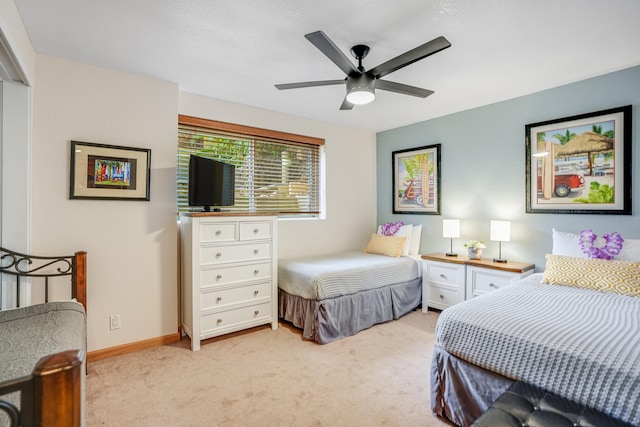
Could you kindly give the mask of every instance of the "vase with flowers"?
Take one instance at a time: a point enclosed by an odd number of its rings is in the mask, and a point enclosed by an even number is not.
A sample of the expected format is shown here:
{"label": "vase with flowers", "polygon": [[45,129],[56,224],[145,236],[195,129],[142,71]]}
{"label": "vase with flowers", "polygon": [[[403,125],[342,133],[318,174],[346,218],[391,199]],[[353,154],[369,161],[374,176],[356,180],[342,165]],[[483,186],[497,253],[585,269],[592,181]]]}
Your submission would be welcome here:
{"label": "vase with flowers", "polygon": [[482,259],[482,249],[487,248],[483,241],[476,240],[469,240],[463,246],[468,248],[468,257],[471,259]]}

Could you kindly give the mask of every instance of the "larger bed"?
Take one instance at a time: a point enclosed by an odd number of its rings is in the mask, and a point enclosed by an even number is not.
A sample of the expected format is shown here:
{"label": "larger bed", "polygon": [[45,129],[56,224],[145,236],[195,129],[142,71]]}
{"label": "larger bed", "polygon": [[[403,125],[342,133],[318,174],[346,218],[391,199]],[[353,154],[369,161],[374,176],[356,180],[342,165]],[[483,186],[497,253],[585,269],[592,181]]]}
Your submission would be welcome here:
{"label": "larger bed", "polygon": [[633,425],[640,425],[640,298],[588,289],[541,283],[543,273],[535,273],[519,283],[450,307],[441,313],[436,329],[436,338],[431,371],[431,403],[433,412],[460,426],[468,426],[483,412],[516,380],[532,384],[571,400],[588,406]]}
{"label": "larger bed", "polygon": [[284,260],[280,260],[278,270],[279,296],[279,316],[302,330],[304,338],[323,344],[352,335],[376,324],[399,318],[421,304],[421,262],[418,256],[393,257],[356,251],[350,251],[337,254]]}

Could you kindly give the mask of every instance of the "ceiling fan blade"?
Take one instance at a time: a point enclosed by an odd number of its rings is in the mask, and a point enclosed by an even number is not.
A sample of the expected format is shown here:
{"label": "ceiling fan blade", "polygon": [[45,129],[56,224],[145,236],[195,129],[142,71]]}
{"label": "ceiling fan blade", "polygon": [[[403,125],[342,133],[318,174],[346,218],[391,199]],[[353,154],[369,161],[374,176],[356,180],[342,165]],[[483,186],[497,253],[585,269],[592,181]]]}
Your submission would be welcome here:
{"label": "ceiling fan blade", "polygon": [[434,91],[429,90],[417,87],[384,80],[375,80],[375,88],[388,91],[419,97],[424,98],[434,93]]}
{"label": "ceiling fan blade", "polygon": [[399,69],[418,61],[443,50],[451,46],[451,44],[445,37],[441,36],[428,42],[375,67],[367,72],[376,78],[380,78]]}
{"label": "ceiling fan blade", "polygon": [[356,75],[360,75],[361,73],[353,64],[345,54],[321,31],[317,31],[304,36],[333,62],[348,76]]}
{"label": "ceiling fan blade", "polygon": [[354,104],[353,104],[346,99],[346,96],[340,108],[340,110],[352,110],[354,106]]}
{"label": "ceiling fan blade", "polygon": [[301,88],[333,85],[344,84],[346,80],[343,79],[339,80],[335,80],[315,81],[294,83],[284,84],[276,84],[275,87],[280,90]]}

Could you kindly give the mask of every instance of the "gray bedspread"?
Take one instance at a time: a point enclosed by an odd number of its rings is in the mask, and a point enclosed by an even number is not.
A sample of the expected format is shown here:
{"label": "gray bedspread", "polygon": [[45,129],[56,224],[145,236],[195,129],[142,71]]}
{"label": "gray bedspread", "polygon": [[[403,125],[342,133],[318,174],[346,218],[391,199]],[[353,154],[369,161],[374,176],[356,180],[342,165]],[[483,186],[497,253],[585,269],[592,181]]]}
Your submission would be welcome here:
{"label": "gray bedspread", "polygon": [[437,347],[462,360],[511,379],[521,380],[591,407],[634,425],[640,425],[640,298],[630,297],[562,286],[540,284],[542,273],[536,273],[518,283],[450,307],[441,313],[436,329]]}
{"label": "gray bedspread", "polygon": [[279,260],[278,267],[278,287],[291,295],[297,295],[310,300],[321,300],[356,293],[365,290],[380,288],[391,284],[407,282],[421,277],[420,262],[418,257],[403,257],[395,258],[382,255],[364,253],[363,251],[350,251],[341,253],[319,256]]}

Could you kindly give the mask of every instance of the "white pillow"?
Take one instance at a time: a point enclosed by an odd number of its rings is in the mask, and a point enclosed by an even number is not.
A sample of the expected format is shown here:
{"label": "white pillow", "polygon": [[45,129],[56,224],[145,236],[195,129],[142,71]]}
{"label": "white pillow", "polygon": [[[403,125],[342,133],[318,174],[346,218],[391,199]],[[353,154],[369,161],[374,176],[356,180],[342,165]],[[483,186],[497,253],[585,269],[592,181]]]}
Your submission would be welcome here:
{"label": "white pillow", "polygon": [[[552,254],[568,256],[580,258],[588,258],[588,255],[582,252],[580,245],[580,235],[573,233],[563,232],[552,229],[552,239],[553,241]],[[623,237],[624,239],[623,246],[620,254],[613,256],[615,260],[633,261],[640,262],[640,240],[636,239],[628,239]]]}
{"label": "white pillow", "polygon": [[[404,246],[401,255],[404,256],[410,255],[409,254],[412,243],[413,225],[409,224],[408,225],[404,225],[392,236],[399,237],[404,237],[406,238]],[[382,234],[382,225],[379,224],[377,234]]]}
{"label": "white pillow", "polygon": [[556,229],[552,229],[552,243],[553,241],[552,252],[553,255],[560,255],[581,258],[588,258],[588,256],[581,250],[579,242],[580,237],[579,234],[557,231]]}
{"label": "white pillow", "polygon": [[411,245],[409,251],[409,255],[410,255],[414,256],[419,254],[421,239],[421,237],[422,225],[413,225],[413,232],[411,240]]}

